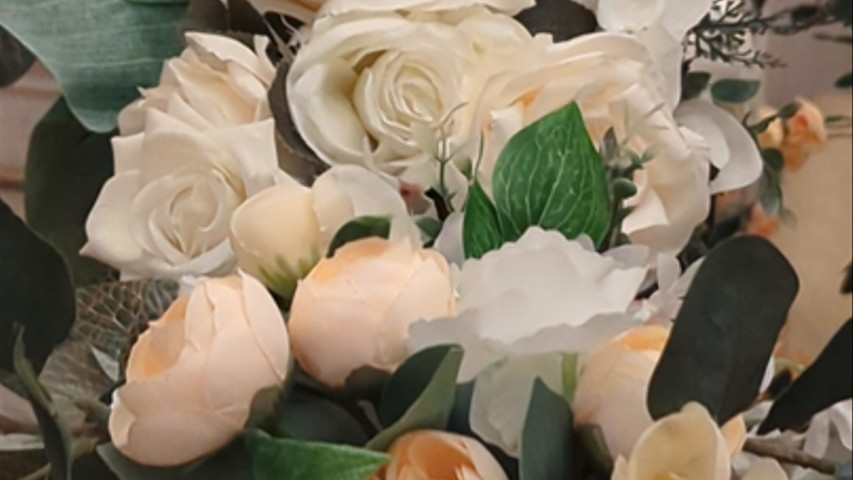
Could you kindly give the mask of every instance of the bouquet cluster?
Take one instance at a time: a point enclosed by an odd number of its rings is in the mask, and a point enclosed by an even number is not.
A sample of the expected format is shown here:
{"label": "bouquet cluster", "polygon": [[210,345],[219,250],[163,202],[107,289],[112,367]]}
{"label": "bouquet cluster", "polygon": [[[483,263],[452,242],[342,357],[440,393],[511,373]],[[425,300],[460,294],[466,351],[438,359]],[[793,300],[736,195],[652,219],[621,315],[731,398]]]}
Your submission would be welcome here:
{"label": "bouquet cluster", "polygon": [[[777,110],[749,110],[760,82],[720,78],[701,69],[714,62],[772,63],[749,45],[761,22],[781,22],[742,2],[699,0],[297,0],[85,1],[77,13],[66,2],[4,0],[2,24],[49,66],[66,95],[47,115],[32,138],[26,226],[4,206],[2,266],[3,286],[3,393],[19,414],[3,417],[9,468],[23,460],[50,463],[26,478],[332,480],[800,479],[815,472],[850,478],[852,323],[848,322],[817,359],[777,357],[777,341],[800,285],[793,267],[769,241],[742,231],[761,232],[761,216],[786,216],[781,194],[781,175],[826,141],[826,120],[804,99]],[[93,33],[116,40],[110,53],[67,53],[36,19],[53,7],[78,21],[67,42],[85,48]],[[840,1],[789,14],[796,27],[849,21],[849,2]],[[70,178],[88,194],[54,188]],[[65,179],[45,173],[49,164],[64,164]],[[127,29],[104,33],[99,17]],[[158,83],[144,76],[162,68]]]}

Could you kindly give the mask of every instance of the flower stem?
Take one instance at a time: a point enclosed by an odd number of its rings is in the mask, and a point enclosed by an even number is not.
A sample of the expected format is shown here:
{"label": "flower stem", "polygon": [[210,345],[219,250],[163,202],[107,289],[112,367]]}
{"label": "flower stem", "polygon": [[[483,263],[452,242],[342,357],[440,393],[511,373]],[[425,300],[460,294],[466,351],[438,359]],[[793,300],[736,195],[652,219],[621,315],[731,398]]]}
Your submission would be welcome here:
{"label": "flower stem", "polygon": [[795,449],[778,441],[763,439],[748,439],[744,446],[744,451],[760,456],[773,458],[782,463],[799,466],[811,469],[827,475],[835,475],[837,466],[834,462],[812,456],[804,452]]}

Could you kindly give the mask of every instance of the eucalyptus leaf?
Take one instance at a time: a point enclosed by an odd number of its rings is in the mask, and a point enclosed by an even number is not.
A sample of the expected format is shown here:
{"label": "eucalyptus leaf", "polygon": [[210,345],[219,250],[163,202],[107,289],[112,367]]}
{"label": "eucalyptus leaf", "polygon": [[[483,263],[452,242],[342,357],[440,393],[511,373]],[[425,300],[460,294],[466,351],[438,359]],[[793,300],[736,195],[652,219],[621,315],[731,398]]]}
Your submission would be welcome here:
{"label": "eucalyptus leaf", "polygon": [[597,20],[594,13],[574,1],[564,0],[538,0],[535,6],[526,9],[517,15],[516,19],[526,27],[532,34],[545,33],[552,35],[555,41],[560,42],[593,32],[597,29]]}
{"label": "eucalyptus leaf", "polygon": [[724,79],[716,82],[712,85],[711,90],[712,95],[715,101],[728,104],[740,104],[748,102],[756,96],[760,90],[761,86],[761,82],[756,80],[728,79]]}
{"label": "eucalyptus leaf", "polygon": [[853,319],[851,319],[837,332],[811,367],[810,367],[785,390],[774,403],[769,413],[759,428],[759,434],[765,434],[777,429],[784,430],[800,427],[816,414],[837,403],[853,397]]}
{"label": "eucalyptus leaf", "polygon": [[524,129],[513,137],[500,155],[495,168],[493,187],[500,227],[506,241],[515,241],[531,226],[537,225],[548,230],[558,230],[571,240],[583,234],[589,235],[599,246],[605,240],[611,224],[611,201],[606,169],[599,153],[587,132],[580,108],[577,103],[573,103],[546,116]]}
{"label": "eucalyptus leaf", "polygon": [[334,236],[327,253],[327,257],[333,257],[338,249],[351,242],[371,237],[388,238],[391,230],[391,218],[387,216],[363,216],[354,219],[343,225]]}
{"label": "eucalyptus leaf", "polygon": [[368,440],[367,435],[359,422],[347,411],[335,403],[319,395],[310,392],[306,389],[300,388],[292,391],[288,396],[286,401],[277,409],[274,422],[276,432],[283,436],[294,439],[352,445],[364,445]]}
{"label": "eucalyptus leaf", "polygon": [[115,475],[121,480],[255,480],[252,469],[252,458],[248,450],[239,439],[210,457],[188,465],[175,467],[152,467],[139,464],[121,454],[110,442],[97,447],[97,453]]}
{"label": "eucalyptus leaf", "polygon": [[5,87],[14,83],[28,71],[35,61],[35,57],[26,48],[5,29],[0,26],[0,87]]}
{"label": "eucalyptus leaf", "polygon": [[699,97],[709,86],[712,76],[711,72],[699,71],[694,71],[688,73],[685,77],[683,84],[682,95],[682,101],[692,100]]}
{"label": "eucalyptus leaf", "polygon": [[312,480],[369,480],[388,462],[389,457],[385,454],[348,446],[274,438],[260,431],[249,431],[245,436],[248,448],[252,455],[254,480],[274,480],[289,479]]}
{"label": "eucalyptus leaf", "polygon": [[0,316],[0,368],[12,371],[13,364],[14,327],[19,325],[25,328],[24,339],[27,354],[36,371],[40,371],[51,352],[66,336],[75,318],[74,292],[66,266],[60,254],[28,228],[9,208],[5,203],[0,202],[0,231],[3,237],[0,243],[0,304],[3,310]]}
{"label": "eucalyptus leaf", "polygon": [[463,244],[466,258],[480,258],[490,251],[500,248],[503,242],[503,235],[500,228],[497,212],[491,201],[479,183],[475,183],[470,189],[463,221]]}
{"label": "eucalyptus leaf", "polygon": [[409,358],[394,374],[388,381],[383,392],[381,407],[379,411],[380,419],[387,428],[382,431],[368,443],[368,448],[383,451],[388,448],[395,439],[411,431],[425,429],[445,430],[454,406],[456,387],[456,380],[463,356],[463,350],[457,346],[439,346],[422,351]]}
{"label": "eucalyptus leaf", "polygon": [[98,134],[88,131],[73,115],[64,99],[59,99],[36,126],[30,140],[24,187],[27,224],[56,248],[66,260],[74,282],[77,286],[117,279],[115,272],[110,268],[93,259],[81,256],[79,252],[86,241],[85,222],[103,184],[113,173],[113,158],[109,134]]}
{"label": "eucalyptus leaf", "polygon": [[656,419],[678,411],[692,400],[703,404],[721,425],[751,406],[758,395],[761,383],[777,340],[799,288],[799,281],[792,267],[779,250],[764,238],[744,236],[725,241],[712,250],[697,273],[674,324],[670,337],[651,380],[648,393],[648,410]]}
{"label": "eucalyptus leaf", "polygon": [[780,172],[784,169],[785,161],[784,157],[781,151],[774,149],[766,149],[761,152],[764,161],[767,166],[776,172]]}
{"label": "eucalyptus leaf", "polygon": [[59,84],[67,99],[72,110],[86,128],[98,132],[108,132],[116,126],[118,112],[138,96],[138,87],[149,87],[156,84],[165,59],[178,55],[183,47],[179,24],[187,8],[182,2],[155,3],[120,0],[82,0],[68,1],[46,0],[3,0],[0,4],[0,23],[43,62]]}
{"label": "eucalyptus leaf", "polygon": [[573,437],[573,416],[570,408],[565,399],[559,394],[552,392],[540,378],[534,383],[532,396],[525,420],[521,443],[520,466],[520,480],[547,480],[572,478],[574,444]]}

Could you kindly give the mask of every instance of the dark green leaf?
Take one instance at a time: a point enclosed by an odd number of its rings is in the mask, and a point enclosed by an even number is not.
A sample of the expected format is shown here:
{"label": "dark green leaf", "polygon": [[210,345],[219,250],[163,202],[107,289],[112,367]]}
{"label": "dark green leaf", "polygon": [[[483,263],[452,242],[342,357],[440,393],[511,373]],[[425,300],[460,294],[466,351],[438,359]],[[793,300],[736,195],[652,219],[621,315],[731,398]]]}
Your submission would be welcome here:
{"label": "dark green leaf", "polygon": [[828,4],[830,10],[836,18],[841,19],[847,26],[853,24],[853,2],[850,0],[831,0]]}
{"label": "dark green leaf", "polygon": [[282,439],[275,439],[260,431],[254,431],[246,433],[246,442],[252,454],[254,480],[280,480],[284,479],[305,480],[368,480],[388,462],[389,457],[385,454],[347,446]]}
{"label": "dark green leaf", "polygon": [[26,171],[25,194],[26,216],[28,225],[56,248],[66,259],[74,282],[77,286],[106,281],[114,277],[110,268],[88,257],[83,257],[78,253],[86,242],[85,222],[103,184],[113,173],[113,160],[109,134],[92,134],[75,119],[64,99],[60,99],[42,119],[36,127],[31,138]]}
{"label": "dark green leaf", "polygon": [[594,32],[597,27],[597,21],[594,13],[575,2],[566,0],[537,0],[536,5],[521,12],[515,18],[533,34],[542,33],[547,33],[552,35],[555,41],[559,42],[571,39],[584,34]]}
{"label": "dark green leaf", "polygon": [[14,349],[14,370],[25,386],[34,412],[38,421],[45,448],[45,452],[51,467],[51,480],[71,480],[72,451],[72,440],[66,428],[60,419],[49,393],[38,381],[32,365],[26,357],[23,336],[23,331],[17,338]]}
{"label": "dark green leaf", "polygon": [[766,239],[744,236],[725,241],[713,249],[698,272],[675,321],[670,338],[651,380],[648,396],[648,408],[654,418],[659,418],[680,410],[687,402],[696,401],[704,405],[716,420],[721,424],[748,408],[756,398],[775,344],[799,289],[799,283],[795,272],[783,255]]}
{"label": "dark green leaf", "polygon": [[308,441],[316,441],[340,444],[357,445],[364,445],[368,440],[366,433],[359,422],[344,409],[333,402],[319,395],[311,393],[305,389],[295,389],[288,396],[286,401],[279,407],[275,417],[275,426],[276,432],[285,437]]}
{"label": "dark green leaf", "polygon": [[797,102],[793,102],[780,109],[776,115],[779,118],[786,120],[791,118],[795,116],[799,112],[801,108],[801,104]]}
{"label": "dark green leaf", "polygon": [[124,456],[110,443],[100,445],[97,449],[97,453],[115,475],[121,480],[256,480],[252,471],[252,459],[248,450],[241,441],[236,441],[211,457],[189,465],[166,468],[141,465]]}
{"label": "dark green leaf", "polygon": [[573,416],[569,406],[561,395],[551,391],[541,379],[537,379],[533,388],[533,393],[525,420],[521,443],[520,466],[520,480],[551,480],[572,478],[573,453],[574,449],[572,434],[573,428]]}
{"label": "dark green leaf", "polygon": [[734,104],[746,103],[757,95],[761,87],[761,82],[756,80],[724,79],[714,83],[711,88],[712,95],[716,102]]}
{"label": "dark green leaf", "polygon": [[785,162],[784,156],[780,150],[774,149],[767,149],[762,151],[762,156],[766,165],[773,170],[777,172],[781,172],[784,168]]}
{"label": "dark green leaf", "polygon": [[14,214],[5,203],[0,202],[0,230],[2,237],[0,244],[0,304],[3,310],[0,316],[0,367],[11,372],[13,363],[14,326],[18,324],[25,327],[24,341],[29,360],[34,364],[36,371],[40,371],[54,347],[64,339],[75,318],[74,293],[71,280],[61,255],[29,229]]}
{"label": "dark green leaf", "polygon": [[561,231],[569,240],[584,234],[589,235],[599,246],[606,238],[611,222],[611,202],[606,168],[586,129],[580,108],[575,102],[548,115],[524,129],[512,138],[499,157],[494,174],[494,194],[500,226],[505,240],[515,241],[531,226],[537,225],[545,229]]}
{"label": "dark green leaf", "polygon": [[836,88],[847,89],[853,87],[853,73],[848,73],[840,77],[836,82]]}
{"label": "dark green leaf", "polygon": [[396,371],[385,387],[380,412],[380,418],[387,427],[368,443],[368,448],[383,451],[388,448],[395,439],[411,431],[423,429],[434,429],[443,430],[447,425],[454,405],[456,385],[456,380],[463,356],[463,350],[456,346],[441,346],[425,350],[411,357]]}
{"label": "dark green leaf", "polygon": [[784,430],[802,426],[814,415],[839,402],[853,397],[853,319],[851,319],[837,333],[825,348],[818,358],[774,403],[768,415],[758,430],[761,435],[777,429]]}
{"label": "dark green leaf", "polygon": [[466,258],[480,258],[490,251],[500,248],[503,242],[503,235],[500,228],[496,209],[479,183],[475,183],[470,190],[463,222],[463,243]]}
{"label": "dark green leaf", "polygon": [[362,239],[372,237],[378,237],[386,239],[389,237],[391,228],[391,218],[386,216],[363,216],[351,220],[340,228],[334,237],[330,245],[327,256],[332,257],[339,248],[351,242]]}
{"label": "dark green leaf", "polygon": [[682,98],[683,101],[691,100],[698,97],[707,89],[712,77],[712,73],[701,71],[694,71],[687,74],[683,83]]}
{"label": "dark green leaf", "polygon": [[842,293],[849,294],[853,293],[853,264],[847,267],[845,278],[842,285]]}
{"label": "dark green leaf", "polygon": [[16,39],[4,28],[0,27],[0,87],[5,87],[10,85],[16,81],[28,71],[35,61],[35,57]]}
{"label": "dark green leaf", "polygon": [[780,177],[774,173],[773,175],[766,174],[762,186],[759,198],[760,203],[766,214],[771,216],[780,214],[783,210],[783,193],[780,181]]}
{"label": "dark green leaf", "polygon": [[65,1],[43,0],[3,0],[0,4],[0,22],[45,64],[60,85],[74,113],[88,129],[99,132],[108,132],[116,126],[117,112],[138,97],[138,86],[149,87],[156,84],[165,59],[179,54],[183,45],[179,29],[179,23],[187,7],[182,4],[157,4],[133,3],[122,0],[85,0]]}

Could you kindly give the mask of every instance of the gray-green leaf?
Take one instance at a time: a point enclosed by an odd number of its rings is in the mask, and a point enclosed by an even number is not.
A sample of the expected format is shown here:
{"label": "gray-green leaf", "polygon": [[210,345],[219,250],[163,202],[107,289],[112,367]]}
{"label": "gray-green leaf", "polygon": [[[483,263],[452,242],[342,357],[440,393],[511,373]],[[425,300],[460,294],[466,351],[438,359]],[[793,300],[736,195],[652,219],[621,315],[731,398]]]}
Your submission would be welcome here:
{"label": "gray-green leaf", "polygon": [[107,132],[116,126],[117,113],[138,96],[138,87],[149,87],[156,84],[164,59],[180,54],[183,43],[180,36],[180,23],[187,6],[180,3],[129,2],[124,0],[4,0],[0,4],[0,22],[47,66],[61,87],[74,113],[88,129],[98,132]]}
{"label": "gray-green leaf", "polygon": [[747,102],[757,95],[761,87],[761,82],[756,80],[724,79],[714,83],[711,89],[712,97],[718,102],[732,104],[739,104]]}
{"label": "gray-green leaf", "polygon": [[501,154],[496,165],[493,184],[499,222],[506,241],[516,241],[531,225],[559,231],[571,240],[585,233],[600,245],[606,237],[611,223],[611,203],[606,168],[586,129],[580,108],[575,102],[548,115],[524,129],[512,138]]}

